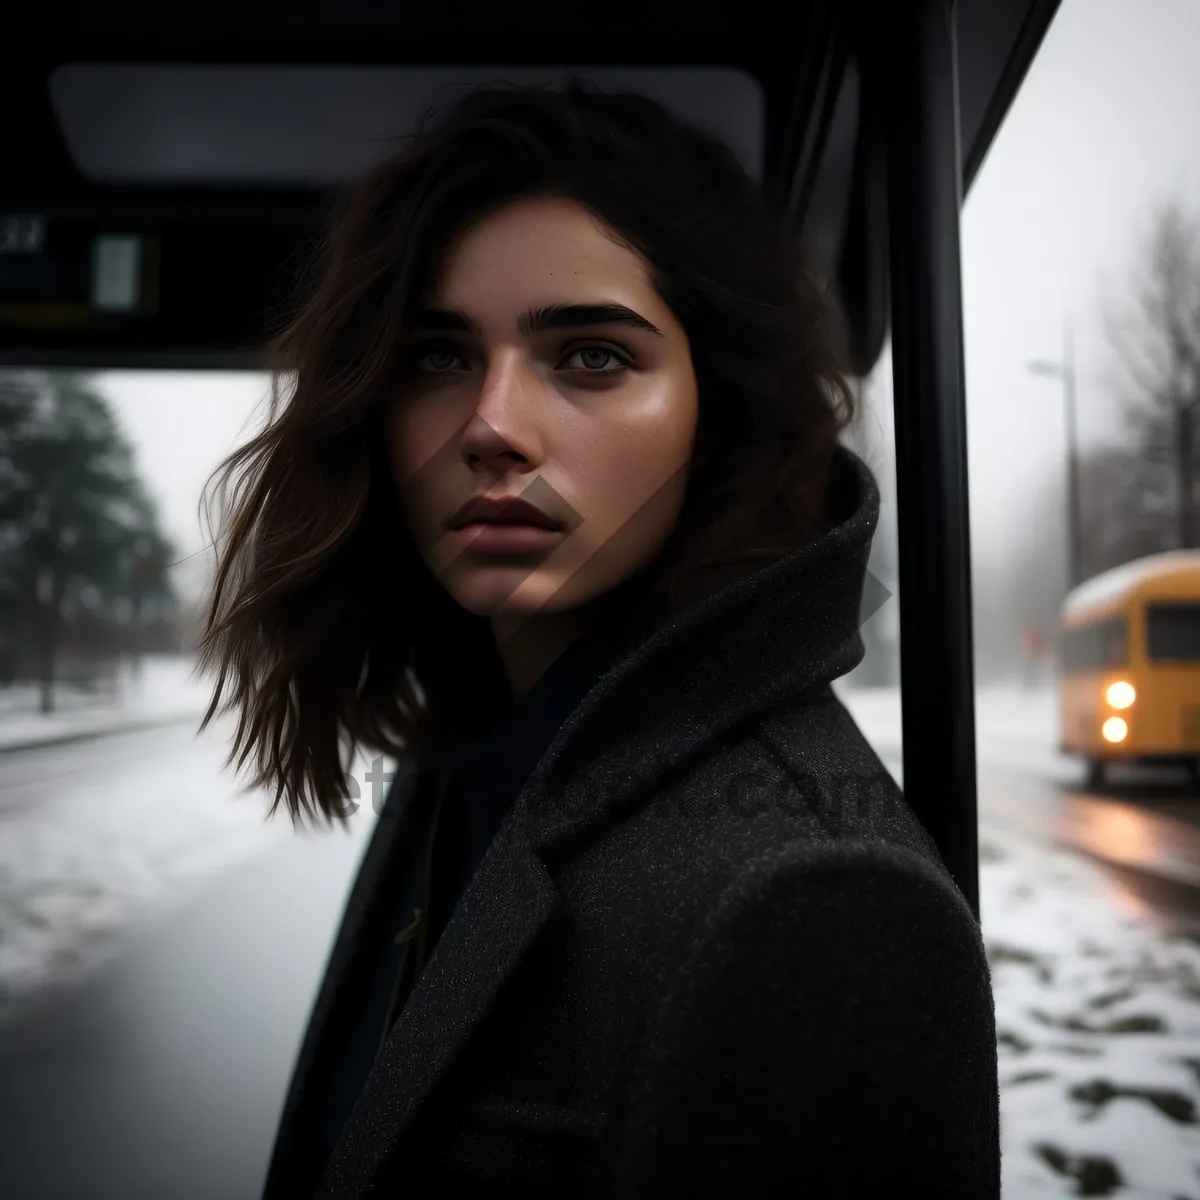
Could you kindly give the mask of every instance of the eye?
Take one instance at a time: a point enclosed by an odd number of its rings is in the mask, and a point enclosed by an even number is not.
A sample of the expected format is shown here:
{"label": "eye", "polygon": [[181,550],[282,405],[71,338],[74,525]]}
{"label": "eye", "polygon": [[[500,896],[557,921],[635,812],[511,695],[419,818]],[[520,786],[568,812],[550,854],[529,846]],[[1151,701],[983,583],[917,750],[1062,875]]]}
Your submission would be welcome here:
{"label": "eye", "polygon": [[[626,358],[614,349],[601,345],[591,345],[574,349],[564,362],[566,369],[580,370],[595,374],[615,373],[631,366]],[[579,360],[578,365],[572,365],[575,360]]]}
{"label": "eye", "polygon": [[445,345],[424,348],[414,355],[412,361],[414,368],[419,372],[437,374],[444,373],[454,370],[455,360],[462,362],[462,356],[456,347]]}

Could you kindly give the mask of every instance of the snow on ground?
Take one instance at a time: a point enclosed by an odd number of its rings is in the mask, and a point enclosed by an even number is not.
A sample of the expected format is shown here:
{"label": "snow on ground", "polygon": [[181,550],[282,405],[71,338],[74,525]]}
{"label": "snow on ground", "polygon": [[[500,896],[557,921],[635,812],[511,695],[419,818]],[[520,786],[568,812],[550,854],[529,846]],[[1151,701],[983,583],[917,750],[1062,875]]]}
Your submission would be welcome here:
{"label": "snow on ground", "polygon": [[1100,1196],[1160,1200],[1200,1196],[1200,947],[1183,938],[1163,938],[1148,917],[1123,907],[1100,868],[1071,852],[1034,847],[1011,835],[989,830],[981,840],[981,915],[996,1004],[1001,1094],[1003,1194],[1006,1200],[1054,1196]]}
{"label": "snow on ground", "polygon": [[[978,766],[1032,773],[1049,782],[1078,782],[1082,768],[1076,760],[1058,753],[1058,696],[1053,686],[1042,681],[1033,688],[1006,685],[981,688],[976,691],[976,749]],[[839,680],[833,688],[882,758],[899,758],[902,746],[900,688],[851,687]]]}
{"label": "snow on ground", "polygon": [[[297,836],[284,813],[267,822],[268,797],[262,791],[246,791],[246,777],[224,767],[236,720],[223,716],[198,737],[193,736],[209,699],[208,684],[190,677],[193,659],[148,660],[141,688],[127,688],[122,704],[79,704],[56,722],[57,733],[74,730],[140,728],[150,717],[170,726],[135,735],[133,742],[96,738],[69,744],[39,746],[22,764],[0,752],[0,1021],[13,1018],[49,990],[72,985],[109,962],[133,927],[171,912],[222,873]],[[48,729],[36,715],[0,716],[0,733],[15,719],[30,739],[40,744]],[[351,824],[353,835],[365,838],[373,814],[368,800]],[[350,771],[356,780],[366,780],[366,763],[359,758]],[[6,742],[11,750],[18,737],[12,732]]]}
{"label": "snow on ground", "polygon": [[0,688],[0,751],[56,741],[84,733],[99,733],[188,716],[203,716],[209,697],[209,685],[193,676],[194,658],[184,655],[146,656],[139,677],[126,664],[117,676],[115,693],[91,693],[63,684],[54,689],[55,712],[44,714],[39,711],[40,692],[36,686],[20,685]]}
{"label": "snow on ground", "polygon": [[[0,1023],[17,1016],[49,991],[73,986],[114,959],[130,933],[145,922],[164,919],[230,870],[270,851],[285,849],[288,840],[306,836],[346,837],[340,830],[294,831],[285,812],[267,821],[268,798],[263,791],[243,791],[244,779],[221,767],[232,727],[224,725],[225,745],[199,741],[189,750],[123,766],[119,776],[61,783],[52,803],[0,813]],[[367,803],[350,823],[350,834],[364,844],[374,817]],[[365,777],[366,766],[360,760],[351,771],[359,781]]]}
{"label": "snow on ground", "polygon": [[[1149,916],[1126,906],[1102,871],[1079,853],[1035,845],[1018,834],[991,826],[981,817],[980,876],[982,929],[992,972],[1000,1065],[1003,1195],[1006,1200],[1038,1200],[1042,1197],[1102,1196],[1133,1200],[1175,1200],[1200,1197],[1200,948],[1187,939],[1164,937]],[[1079,765],[1057,754],[1056,694],[1046,686],[1030,691],[1019,688],[982,689],[975,698],[979,769],[1016,770],[1050,782],[1078,782]],[[899,777],[902,744],[898,689],[835,689],[888,767]]]}

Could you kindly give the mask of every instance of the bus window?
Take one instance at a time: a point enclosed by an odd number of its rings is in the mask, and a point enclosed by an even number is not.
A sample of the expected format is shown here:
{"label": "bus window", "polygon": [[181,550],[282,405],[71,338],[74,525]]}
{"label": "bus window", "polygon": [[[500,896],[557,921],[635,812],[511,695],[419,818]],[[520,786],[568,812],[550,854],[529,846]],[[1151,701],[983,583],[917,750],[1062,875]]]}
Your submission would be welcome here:
{"label": "bus window", "polygon": [[1154,603],[1146,605],[1148,658],[1157,661],[1177,661],[1200,662],[1200,603]]}
{"label": "bus window", "polygon": [[1063,666],[1066,671],[1081,671],[1098,670],[1127,666],[1129,657],[1128,634],[1128,622],[1124,616],[1105,620],[1089,626],[1066,630],[1064,635],[1063,654]]}

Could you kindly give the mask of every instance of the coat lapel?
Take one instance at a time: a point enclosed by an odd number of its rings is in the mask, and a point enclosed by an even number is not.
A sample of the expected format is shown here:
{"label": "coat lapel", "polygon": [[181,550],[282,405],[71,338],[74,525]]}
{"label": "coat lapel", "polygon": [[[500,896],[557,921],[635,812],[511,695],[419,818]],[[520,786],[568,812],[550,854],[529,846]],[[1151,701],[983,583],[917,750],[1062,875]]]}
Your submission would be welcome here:
{"label": "coat lapel", "polygon": [[401,1013],[349,1119],[317,1193],[317,1199],[366,1194],[379,1177],[392,1150],[411,1127],[420,1108],[445,1072],[452,1066],[560,902],[560,894],[544,864],[532,850],[526,829],[515,810],[505,819]]}

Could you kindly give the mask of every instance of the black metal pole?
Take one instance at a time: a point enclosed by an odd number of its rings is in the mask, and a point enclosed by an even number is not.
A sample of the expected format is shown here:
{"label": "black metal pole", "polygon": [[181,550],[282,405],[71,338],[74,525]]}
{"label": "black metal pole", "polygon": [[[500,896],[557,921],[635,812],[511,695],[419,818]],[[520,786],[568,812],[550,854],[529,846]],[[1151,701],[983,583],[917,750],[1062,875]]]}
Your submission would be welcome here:
{"label": "black metal pole", "polygon": [[959,236],[962,181],[953,0],[908,0],[892,5],[888,18],[890,44],[879,62],[891,86],[887,97],[888,198],[897,469],[904,782],[905,798],[936,843],[946,865],[978,918],[979,908],[974,692],[967,459]]}

